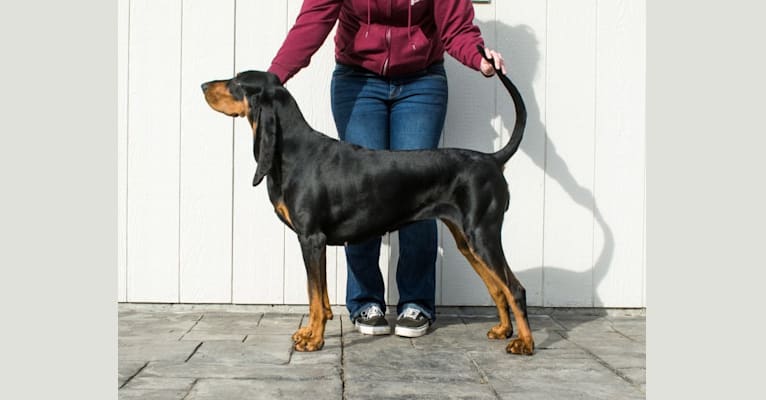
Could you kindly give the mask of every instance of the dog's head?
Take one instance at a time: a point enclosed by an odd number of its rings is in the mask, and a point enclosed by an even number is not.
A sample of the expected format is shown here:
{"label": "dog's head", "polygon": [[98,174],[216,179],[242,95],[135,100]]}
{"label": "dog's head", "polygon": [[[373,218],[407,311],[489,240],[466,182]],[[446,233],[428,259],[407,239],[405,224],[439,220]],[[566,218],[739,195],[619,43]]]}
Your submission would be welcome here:
{"label": "dog's head", "polygon": [[284,90],[277,76],[268,72],[256,71],[246,71],[238,74],[233,78],[224,80],[216,80],[204,83],[201,86],[207,103],[215,110],[232,117],[247,117],[253,131],[254,139],[254,156],[258,164],[253,183],[254,187],[270,172],[274,164],[277,141],[277,114],[275,110],[275,91]]}
{"label": "dog's head", "polygon": [[256,117],[254,113],[261,97],[264,93],[273,92],[274,88],[282,86],[277,76],[268,72],[256,71],[247,71],[237,74],[233,79],[217,80],[204,83],[201,86],[207,102],[213,109],[232,117],[246,117],[250,119]]}

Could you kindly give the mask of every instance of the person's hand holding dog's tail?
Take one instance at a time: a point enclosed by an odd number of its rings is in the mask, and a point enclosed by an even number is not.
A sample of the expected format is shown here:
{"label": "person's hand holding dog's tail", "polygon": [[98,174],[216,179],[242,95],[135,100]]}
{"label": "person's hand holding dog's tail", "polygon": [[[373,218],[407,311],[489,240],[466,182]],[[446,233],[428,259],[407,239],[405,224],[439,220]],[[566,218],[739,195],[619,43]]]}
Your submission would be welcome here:
{"label": "person's hand holding dog's tail", "polygon": [[486,77],[490,77],[494,75],[496,71],[502,71],[503,74],[507,74],[504,60],[501,54],[493,50],[488,48],[483,48],[484,52],[481,63],[480,68],[481,73]]}

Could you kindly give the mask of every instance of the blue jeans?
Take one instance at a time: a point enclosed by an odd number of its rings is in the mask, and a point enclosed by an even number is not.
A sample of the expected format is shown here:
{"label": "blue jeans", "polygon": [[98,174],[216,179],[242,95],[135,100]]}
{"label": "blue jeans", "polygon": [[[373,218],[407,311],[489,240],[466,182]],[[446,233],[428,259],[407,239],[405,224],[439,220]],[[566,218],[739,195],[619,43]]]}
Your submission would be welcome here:
{"label": "blue jeans", "polygon": [[[357,68],[338,64],[333,74],[331,85],[332,110],[338,132],[341,140],[372,149],[408,150],[434,148],[438,146],[446,115],[448,94],[446,74],[442,63],[437,63],[422,71],[408,76],[388,78]],[[399,259],[397,267],[396,281],[400,296],[397,308],[397,314],[409,307],[417,308],[432,322],[435,318],[435,266],[437,251],[437,231],[435,219],[412,223],[399,230]],[[348,273],[346,292],[346,304],[353,322],[368,305],[377,304],[385,312],[386,306],[383,278],[379,267],[381,237],[376,237],[360,243],[345,245]]]}

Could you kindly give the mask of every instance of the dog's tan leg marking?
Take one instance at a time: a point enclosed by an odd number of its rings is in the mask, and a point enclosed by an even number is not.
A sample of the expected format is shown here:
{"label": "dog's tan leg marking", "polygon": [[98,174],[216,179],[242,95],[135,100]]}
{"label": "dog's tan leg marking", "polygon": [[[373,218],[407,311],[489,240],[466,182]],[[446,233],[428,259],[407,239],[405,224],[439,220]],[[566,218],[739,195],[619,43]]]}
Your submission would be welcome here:
{"label": "dog's tan leg marking", "polygon": [[[293,223],[288,209],[284,202],[278,201],[275,207],[275,211],[287,222],[290,227],[293,227]],[[326,269],[322,269],[322,273],[325,275],[322,279],[325,283],[325,287],[322,302],[326,314],[328,319],[333,319],[333,316],[331,308],[328,294],[326,288]]]}
{"label": "dog's tan leg marking", "polygon": [[506,351],[512,353],[530,355],[534,353],[534,343],[531,331],[522,311],[509,287],[497,276],[487,264],[469,245],[461,229],[448,221],[444,221],[455,238],[458,247],[484,282],[497,306],[500,319],[500,323],[488,332],[487,336],[491,338],[507,338],[512,331],[512,327],[506,306],[510,306],[517,324],[519,337],[513,340],[506,346]]}
{"label": "dog's tan leg marking", "polygon": [[284,202],[280,201],[275,205],[275,211],[287,222],[290,227],[293,227],[292,220],[288,209]]}
{"label": "dog's tan leg marking", "polygon": [[[309,320],[307,326],[301,328],[293,334],[294,348],[298,351],[316,351],[321,349],[324,344],[324,334],[326,321],[333,315],[328,315],[325,301],[326,297],[329,305],[325,273],[322,272],[320,276],[308,275],[309,311]],[[322,252],[319,270],[324,271],[325,266],[326,248]]]}
{"label": "dog's tan leg marking", "polygon": [[491,272],[482,264],[480,260],[470,248],[464,235],[461,229],[451,222],[446,220],[442,220],[449,229],[455,239],[458,248],[485,284],[489,293],[496,305],[500,321],[499,324],[492,328],[487,333],[487,337],[491,339],[508,339],[511,335],[513,330],[508,311],[508,305],[503,292],[495,280],[487,273]]}

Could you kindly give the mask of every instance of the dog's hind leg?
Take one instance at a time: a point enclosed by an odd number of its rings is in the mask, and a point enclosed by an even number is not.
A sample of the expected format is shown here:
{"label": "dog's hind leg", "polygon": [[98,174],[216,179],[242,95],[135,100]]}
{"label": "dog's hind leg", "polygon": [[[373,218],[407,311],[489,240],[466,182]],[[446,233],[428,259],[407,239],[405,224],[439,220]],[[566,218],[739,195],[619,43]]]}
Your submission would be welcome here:
{"label": "dog's hind leg", "polygon": [[324,344],[324,333],[326,321],[332,316],[329,306],[326,281],[326,239],[322,234],[299,237],[307,274],[309,302],[309,320],[307,325],[294,333],[293,337],[295,349],[299,351],[313,351],[320,350]]}
{"label": "dog's hind leg", "polygon": [[486,273],[486,269],[469,245],[465,235],[462,230],[449,220],[442,220],[449,229],[455,240],[458,248],[486,285],[489,293],[496,305],[500,322],[487,332],[487,337],[491,339],[506,339],[512,336],[513,332],[513,328],[508,309],[508,302],[499,284]]}
{"label": "dog's hind leg", "polygon": [[511,271],[505,259],[500,238],[500,226],[481,226],[474,229],[470,232],[464,233],[453,224],[448,224],[460,248],[461,244],[457,237],[462,235],[463,246],[461,250],[476,271],[485,283],[497,306],[500,317],[500,324],[492,329],[487,336],[491,336],[496,329],[500,334],[505,327],[504,320],[507,320],[508,332],[509,337],[512,330],[507,310],[510,305],[518,330],[518,338],[512,340],[506,348],[509,353],[530,355],[534,353],[534,342],[528,320],[525,289]]}
{"label": "dog's hind leg", "polygon": [[504,255],[500,238],[500,226],[495,227],[480,227],[469,234],[469,246],[480,261],[479,266],[484,271],[480,273],[488,275],[500,288],[504,294],[514,316],[518,331],[518,338],[511,340],[505,350],[510,353],[530,355],[534,353],[534,342],[528,320],[525,289],[511,271],[508,265]]}

